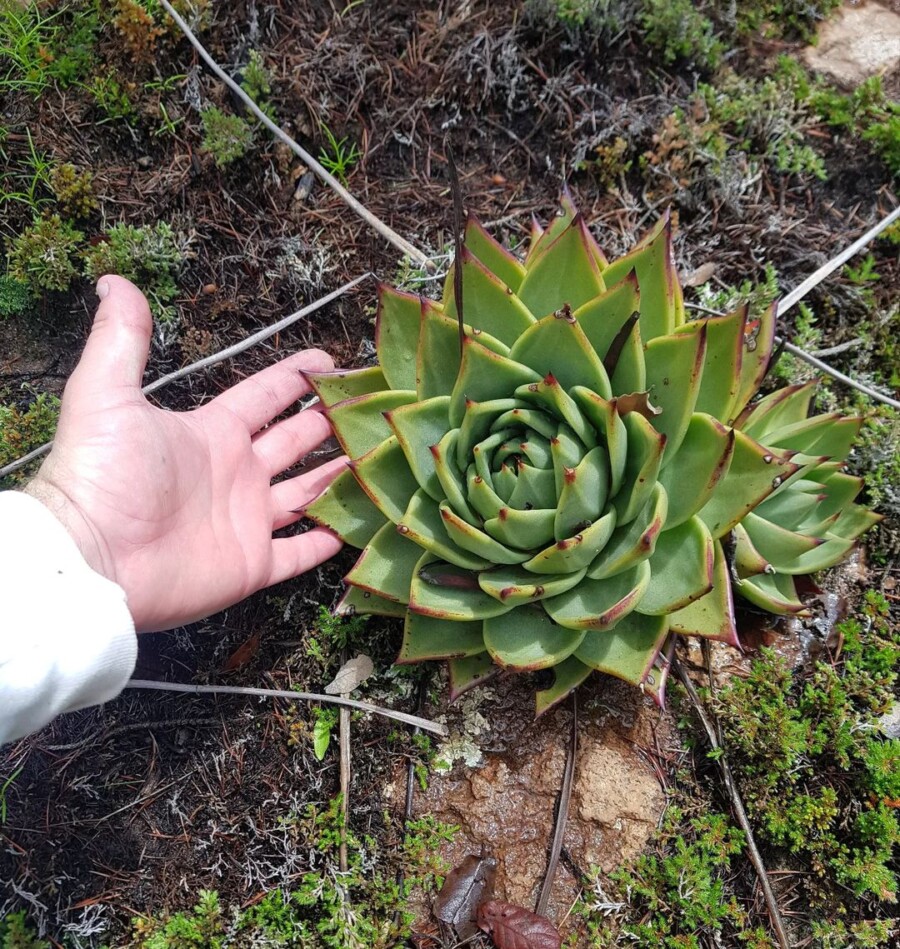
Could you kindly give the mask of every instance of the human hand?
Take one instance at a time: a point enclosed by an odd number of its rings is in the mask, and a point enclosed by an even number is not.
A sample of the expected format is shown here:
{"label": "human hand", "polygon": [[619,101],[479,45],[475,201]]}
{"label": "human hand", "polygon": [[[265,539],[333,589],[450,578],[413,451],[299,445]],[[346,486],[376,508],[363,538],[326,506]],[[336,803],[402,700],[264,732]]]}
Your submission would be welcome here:
{"label": "human hand", "polygon": [[273,540],[272,532],[299,519],[293,512],[318,495],[345,464],[342,458],[273,486],[270,482],[329,436],[332,427],[322,413],[311,407],[266,428],[269,422],[311,390],[301,372],[330,370],[334,364],[325,352],[309,350],[293,355],[234,386],[201,408],[180,414],[153,407],[140,392],[153,327],[148,305],[140,291],[124,278],[106,275],[97,283],[101,302],[83,354],[66,387],[54,447],[26,491],[46,504],[69,530],[91,567],[123,587],[138,631],[169,629],[214,613],[263,588],[301,574],[336,554],[342,543],[326,529],[316,528],[298,536]]}

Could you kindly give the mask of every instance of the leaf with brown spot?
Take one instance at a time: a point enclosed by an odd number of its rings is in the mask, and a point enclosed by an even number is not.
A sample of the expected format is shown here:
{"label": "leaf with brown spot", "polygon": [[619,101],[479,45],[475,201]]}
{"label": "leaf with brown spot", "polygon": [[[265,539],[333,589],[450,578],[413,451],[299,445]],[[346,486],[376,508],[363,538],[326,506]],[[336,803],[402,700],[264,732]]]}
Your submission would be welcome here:
{"label": "leaf with brown spot", "polygon": [[479,906],[492,895],[497,860],[489,857],[470,854],[455,868],[447,875],[444,884],[434,902],[433,909],[435,917],[442,922],[452,925],[460,939],[468,939],[477,932],[476,918]]}
{"label": "leaf with brown spot", "polygon": [[352,692],[370,676],[374,670],[374,666],[370,657],[365,654],[359,654],[342,665],[332,682],[325,686],[325,693],[331,695],[344,694]]}
{"label": "leaf with brown spot", "polygon": [[522,907],[502,901],[493,900],[482,904],[478,911],[478,924],[481,929],[491,934],[493,940],[498,949],[561,949],[561,938],[559,932],[548,919]]}
{"label": "leaf with brown spot", "polygon": [[239,646],[235,650],[221,668],[221,673],[226,673],[236,671],[242,668],[246,665],[254,658],[258,651],[260,646],[260,632],[254,632]]}

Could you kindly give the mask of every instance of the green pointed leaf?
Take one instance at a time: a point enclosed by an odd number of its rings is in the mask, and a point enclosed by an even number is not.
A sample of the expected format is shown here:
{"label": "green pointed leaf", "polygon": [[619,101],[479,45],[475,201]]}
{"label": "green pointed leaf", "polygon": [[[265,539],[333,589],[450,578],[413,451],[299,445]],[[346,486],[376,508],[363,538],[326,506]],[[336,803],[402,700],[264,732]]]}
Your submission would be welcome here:
{"label": "green pointed leaf", "polygon": [[555,417],[564,421],[578,437],[582,445],[592,447],[597,444],[596,432],[579,410],[577,405],[569,394],[565,392],[558,380],[551,374],[540,381],[520,386],[515,390],[515,397],[527,403],[535,404],[545,409]]}
{"label": "green pointed leaf", "polygon": [[524,463],[519,465],[516,486],[509,500],[509,506],[521,510],[537,508],[552,509],[557,503],[555,487],[555,475],[553,470],[543,470]]}
{"label": "green pointed leaf", "polygon": [[503,544],[525,552],[521,559],[502,561],[506,563],[520,563],[531,558],[530,552],[553,539],[553,531],[556,511],[552,509],[519,510],[505,505],[496,516],[485,521],[485,530]]}
{"label": "green pointed leaf", "polygon": [[395,435],[406,458],[409,467],[418,484],[436,501],[444,500],[445,495],[436,472],[431,447],[438,444],[450,428],[448,417],[450,401],[449,396],[440,396],[420,402],[412,402],[387,413],[386,423]]}
{"label": "green pointed leaf", "polygon": [[553,375],[565,391],[575,385],[581,385],[607,398],[611,396],[609,379],[600,358],[573,316],[551,315],[531,325],[517,340],[510,351],[510,358],[528,366],[542,376]]}
{"label": "green pointed leaf", "polygon": [[413,496],[397,528],[400,533],[437,557],[468,570],[478,570],[490,566],[490,562],[474,555],[458,547],[448,536],[438,504],[423,489],[419,489]]}
{"label": "green pointed leaf", "polygon": [[388,519],[396,523],[403,515],[413,494],[420,488],[396,437],[392,436],[356,461],[351,463],[351,467],[360,485],[376,506]]}
{"label": "green pointed leaf", "polygon": [[524,277],[525,268],[510,252],[503,247],[488,233],[475,216],[470,213],[467,220],[465,235],[465,246],[489,271],[493,273],[516,293]]}
{"label": "green pointed leaf", "polygon": [[612,262],[604,272],[604,279],[608,285],[612,285],[626,277],[632,270],[636,271],[640,295],[640,332],[645,345],[656,337],[668,335],[683,322],[683,306],[671,248],[671,222],[667,213],[636,248],[628,254]]}
{"label": "green pointed leaf", "polygon": [[612,534],[616,521],[615,511],[609,511],[592,525],[572,537],[557,542],[544,550],[525,563],[526,569],[538,574],[568,573],[585,569],[596,557],[606,544]]}
{"label": "green pointed leaf", "polygon": [[587,633],[575,653],[576,658],[595,670],[609,674],[636,685],[641,685],[651,669],[668,633],[667,618],[631,613],[623,618],[613,630]]}
{"label": "green pointed leaf", "polygon": [[811,516],[827,517],[831,512],[820,511],[820,495],[796,490],[796,485],[787,491],[783,490],[784,486],[774,492],[755,509],[754,513],[765,519],[795,531]]}
{"label": "green pointed leaf", "polygon": [[468,337],[464,342],[463,357],[459,375],[451,397],[450,421],[452,427],[459,427],[465,414],[467,401],[480,402],[509,397],[519,386],[540,382],[540,377],[534,371],[512,360],[494,353]]}
{"label": "green pointed leaf", "polygon": [[707,502],[727,474],[731,461],[735,438],[733,430],[727,428],[709,415],[695,413],[691,418],[686,434],[674,463],[662,469],[658,479],[668,494],[668,509],[666,528],[674,527],[696,514]]}
{"label": "green pointed leaf", "polygon": [[[470,325],[489,334],[509,346],[533,323],[534,318],[524,302],[498,275],[492,274],[477,257],[464,246],[462,252],[464,321]],[[444,294],[444,313],[455,321],[457,314],[452,282],[454,276],[450,272]]]}
{"label": "green pointed leaf", "polygon": [[557,215],[550,221],[546,229],[542,229],[536,217],[532,216],[531,239],[530,245],[525,261],[526,269],[533,265],[537,260],[571,224],[577,213],[577,209],[572,201],[563,199]]}
{"label": "green pointed leaf", "polygon": [[359,396],[389,389],[388,384],[380,367],[374,366],[366,368],[346,371],[313,373],[305,371],[304,376],[309,382],[317,396],[327,409],[339,402],[355,398]]}
{"label": "green pointed leaf", "polygon": [[446,498],[455,513],[477,527],[480,523],[480,519],[469,503],[466,493],[466,480],[456,461],[456,449],[460,429],[455,429],[448,432],[431,450],[436,475]]}
{"label": "green pointed leaf", "polygon": [[738,593],[755,605],[770,612],[782,615],[809,615],[805,605],[798,597],[792,576],[777,573],[771,575],[763,574],[752,579],[743,580],[736,588]]}
{"label": "green pointed leaf", "polygon": [[609,463],[610,477],[610,495],[616,495],[620,490],[624,478],[628,447],[628,436],[626,427],[615,400],[607,401],[586,389],[576,386],[570,393],[588,421],[599,435],[600,441],[606,445]]}
{"label": "green pointed leaf", "polygon": [[661,485],[657,484],[648,502],[638,515],[628,524],[615,529],[607,544],[588,568],[587,575],[593,579],[606,579],[634,566],[652,555],[658,538],[666,521],[668,504],[666,491]]}
{"label": "green pointed leaf", "polygon": [[772,572],[774,569],[755,547],[743,525],[739,523],[733,528],[734,546],[734,552],[732,556],[732,561],[735,574],[741,580],[768,572]]}
{"label": "green pointed leaf", "polygon": [[497,517],[500,511],[507,506],[503,499],[493,489],[492,480],[486,479],[478,473],[477,465],[470,465],[467,471],[467,497],[471,505],[480,516],[485,520]]}
{"label": "green pointed leaf", "polygon": [[478,582],[483,591],[509,605],[516,606],[536,601],[565,592],[578,584],[584,575],[584,571],[576,571],[568,574],[550,575],[545,574],[537,575],[518,566],[504,566],[479,573]]}
{"label": "green pointed leaf", "polygon": [[605,508],[609,489],[609,478],[605,447],[597,447],[589,451],[575,468],[571,468],[566,472],[557,507],[553,534],[558,541],[574,535],[598,519]]}
{"label": "green pointed leaf", "polygon": [[503,667],[523,671],[532,671],[555,666],[573,653],[584,637],[583,632],[563,628],[553,623],[540,607],[523,606],[515,609],[505,615],[486,619],[484,623],[484,638],[485,644],[495,663]]}
{"label": "green pointed leaf", "polygon": [[459,622],[436,618],[407,611],[402,645],[397,660],[397,664],[409,664],[431,660],[456,658],[476,656],[484,652],[484,645],[481,621]]}
{"label": "green pointed leaf", "polygon": [[791,462],[781,461],[770,451],[757,443],[739,430],[735,430],[735,441],[731,464],[726,475],[711,498],[697,514],[706,524],[715,538],[721,537],[730,530],[792,474],[799,470],[799,466]]}
{"label": "green pointed leaf", "polygon": [[[424,301],[422,311],[422,324],[416,363],[417,369],[417,392],[419,399],[450,395],[456,382],[461,363],[458,321],[454,318],[449,318],[430,301]],[[510,348],[488,333],[474,330],[467,322],[464,326],[465,335],[474,339],[481,345],[500,355],[507,356]]]}
{"label": "green pointed leaf", "polygon": [[491,425],[491,431],[495,431],[505,428],[522,429],[531,429],[547,439],[555,437],[558,427],[558,422],[550,415],[538,408],[528,408],[526,402],[498,416]]}
{"label": "green pointed leaf", "polygon": [[560,595],[544,600],[544,606],[550,616],[560,625],[574,629],[608,630],[616,626],[628,613],[632,612],[644,596],[650,582],[650,567],[647,562],[643,562],[609,579],[599,580],[585,579],[574,588]]}
{"label": "green pointed leaf", "polygon": [[[589,301],[575,311],[573,315],[584,332],[593,349],[605,364],[611,345],[632,315],[639,311],[640,299],[636,275],[632,271],[603,294]],[[620,353],[610,380],[610,389],[616,393],[643,391],[646,387],[646,379],[640,325],[635,323]]]}
{"label": "green pointed leaf", "polygon": [[453,510],[445,500],[439,506],[445,529],[451,541],[461,548],[493,564],[519,564],[530,558],[530,554],[525,551],[513,549],[461,518]]}
{"label": "green pointed leaf", "polygon": [[452,659],[448,661],[450,684],[450,700],[455,701],[465,692],[497,675],[501,670],[495,666],[488,652],[484,652],[479,655],[457,659]]}
{"label": "green pointed leaf", "polygon": [[557,497],[561,494],[565,481],[567,470],[576,467],[583,455],[583,444],[568,426],[560,425],[556,437],[551,443],[551,452],[554,476],[555,493]]}
{"label": "green pointed leaf", "polygon": [[335,616],[374,615],[396,617],[402,617],[406,615],[407,609],[406,604],[389,600],[367,590],[348,585],[344,594],[334,609]]}
{"label": "green pointed leaf", "polygon": [[777,309],[777,303],[772,303],[758,318],[748,321],[745,327],[740,382],[733,409],[734,413],[741,413],[758,390],[767,372],[774,344]]}
{"label": "green pointed leaf", "polygon": [[877,514],[860,505],[852,504],[840,512],[837,520],[832,526],[830,534],[836,537],[851,539],[855,539],[875,525],[884,519],[884,515]]}
{"label": "green pointed leaf", "polygon": [[573,311],[605,290],[604,282],[591,248],[591,241],[580,213],[574,217],[568,227],[534,259],[527,262],[527,271],[518,292],[519,298],[534,316],[540,318],[553,313],[567,305]]}
{"label": "green pointed leaf", "polygon": [[821,491],[827,496],[820,502],[819,511],[824,517],[845,509],[857,496],[862,489],[864,483],[862,478],[857,477],[841,472],[834,472],[821,476]]}
{"label": "green pointed leaf", "polygon": [[694,635],[725,642],[733,646],[738,645],[730,578],[728,566],[721,543],[715,540],[714,545],[715,556],[713,571],[713,587],[710,592],[668,616],[670,631],[685,635]]}
{"label": "green pointed leaf", "polygon": [[486,594],[478,587],[476,576],[444,562],[426,551],[414,569],[409,596],[409,609],[414,612],[444,620],[470,622],[506,613],[511,607]]}
{"label": "green pointed leaf", "polygon": [[863,418],[841,416],[839,412],[816,416],[766,432],[765,444],[780,450],[794,450],[808,455],[823,456],[842,461],[846,458],[859,432]]}
{"label": "green pointed leaf", "polygon": [[510,398],[501,398],[480,402],[468,402],[465,407],[465,413],[460,426],[456,450],[457,465],[462,469],[466,469],[472,461],[474,448],[491,434],[495,434],[499,429],[494,428],[495,421],[517,407],[527,407],[526,403]]}
{"label": "green pointed leaf", "polygon": [[632,521],[646,504],[657,482],[662,456],[665,446],[665,437],[657,432],[643,416],[634,411],[623,417],[627,434],[627,455],[622,487],[613,499],[619,527]]}
{"label": "green pointed leaf", "polygon": [[414,391],[401,390],[397,391],[388,390],[365,395],[339,403],[326,410],[326,414],[343,449],[351,459],[357,459],[368,452],[392,434],[384,413],[414,402],[416,397]]}
{"label": "green pointed leaf", "polygon": [[782,388],[770,394],[742,411],[736,420],[735,425],[757,440],[763,440],[768,431],[806,419],[809,413],[811,401],[817,387],[816,380],[806,383]]}
{"label": "green pointed leaf", "polygon": [[823,544],[820,538],[804,536],[772,523],[751,512],[745,517],[741,523],[753,545],[760,555],[779,572],[795,574],[811,572],[808,570],[798,569],[800,556]]}
{"label": "green pointed leaf", "polygon": [[724,317],[711,317],[686,324],[676,331],[676,335],[691,335],[701,333],[705,324],[706,330],[706,348],[703,371],[695,411],[707,413],[730,425],[735,415],[735,405],[738,400],[744,347],[744,330],[748,317],[748,310],[746,306]]}
{"label": "green pointed leaf", "polygon": [[374,535],[345,579],[349,583],[387,599],[407,604],[414,569],[421,556],[421,548],[400,535],[393,524],[388,522]]}
{"label": "green pointed leaf", "polygon": [[665,615],[682,608],[712,589],[713,579],[714,551],[713,540],[705,524],[696,516],[671,530],[664,530],[658,539],[654,553],[648,562],[651,569],[650,585],[638,606],[639,611],[651,615]]}
{"label": "green pointed leaf", "polygon": [[654,420],[654,428],[666,436],[667,440],[662,467],[667,466],[680,448],[695,408],[700,389],[706,350],[706,327],[702,324],[697,332],[676,334],[654,339],[647,345],[644,356],[646,365],[646,380],[652,403],[662,410]]}
{"label": "green pointed leaf", "polygon": [[571,655],[570,657],[553,667],[554,681],[552,685],[536,692],[536,716],[542,715],[564,699],[590,676],[594,670]]}
{"label": "green pointed leaf", "polygon": [[421,312],[421,300],[419,296],[399,291],[384,285],[379,285],[379,302],[376,320],[376,349],[380,366],[392,390],[416,390],[416,357],[420,332]]}
{"label": "green pointed leaf", "polygon": [[359,548],[365,547],[372,537],[385,523],[385,518],[359,485],[349,468],[340,473],[325,491],[303,509],[304,516],[331,530],[346,543]]}

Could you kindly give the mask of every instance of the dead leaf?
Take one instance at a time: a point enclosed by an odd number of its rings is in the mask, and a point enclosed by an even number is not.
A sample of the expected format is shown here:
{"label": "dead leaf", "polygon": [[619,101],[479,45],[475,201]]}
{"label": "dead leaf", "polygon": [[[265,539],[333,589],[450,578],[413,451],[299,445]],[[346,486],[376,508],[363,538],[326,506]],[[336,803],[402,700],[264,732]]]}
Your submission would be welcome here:
{"label": "dead leaf", "polygon": [[561,949],[561,938],[559,932],[548,919],[522,907],[502,901],[493,900],[482,904],[478,912],[478,923],[481,929],[490,933],[498,949]]}
{"label": "dead leaf", "polygon": [[478,907],[492,895],[497,862],[494,858],[471,854],[467,856],[461,863],[448,874],[433,906],[434,915],[438,920],[453,926],[459,939],[464,940],[469,938],[477,932],[476,922]]}
{"label": "dead leaf", "polygon": [[359,654],[342,665],[332,682],[325,687],[325,693],[331,695],[350,693],[365,681],[374,671],[374,666],[370,657],[365,654]]}
{"label": "dead leaf", "polygon": [[713,262],[707,262],[686,276],[682,278],[681,282],[683,287],[698,287],[708,282],[716,272],[717,268],[717,264]]}
{"label": "dead leaf", "polygon": [[254,632],[235,650],[221,668],[222,673],[237,671],[249,663],[255,656],[259,650],[260,642],[260,632]]}
{"label": "dead leaf", "polygon": [[652,421],[654,417],[660,414],[662,410],[654,406],[650,402],[648,392],[635,392],[637,393],[626,394],[618,396],[615,401],[618,407],[619,414],[623,416],[631,412],[637,412],[645,417],[648,421]]}

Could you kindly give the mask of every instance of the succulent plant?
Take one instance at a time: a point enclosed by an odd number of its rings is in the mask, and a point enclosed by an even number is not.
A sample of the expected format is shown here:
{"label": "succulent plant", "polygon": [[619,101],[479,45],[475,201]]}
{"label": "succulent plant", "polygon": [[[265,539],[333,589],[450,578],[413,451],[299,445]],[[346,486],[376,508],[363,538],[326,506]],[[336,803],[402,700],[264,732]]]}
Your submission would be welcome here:
{"label": "succulent plant", "polygon": [[[545,231],[535,224],[524,262],[500,246],[473,217],[468,220],[462,252],[447,280],[442,303],[381,287],[376,332],[378,366],[310,376],[350,465],[304,513],[364,551],[348,575],[339,611],[403,617],[405,625],[399,663],[447,659],[454,695],[500,670],[555,670],[554,684],[538,693],[538,712],[551,707],[597,669],[634,683],[661,701],[673,633],[736,642],[731,582],[752,601],[776,612],[802,608],[790,577],[833,563],[875,517],[857,505],[847,508],[860,483],[839,470],[859,423],[831,415],[805,420],[812,387],[784,390],[749,408],[767,368],[774,337],[775,308],[752,320],[746,307],[728,315],[687,321],[672,257],[668,215],[629,254],[609,263],[568,197],[560,213]],[[734,564],[727,555],[736,532]]]}

